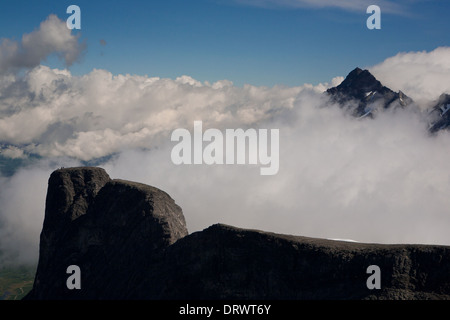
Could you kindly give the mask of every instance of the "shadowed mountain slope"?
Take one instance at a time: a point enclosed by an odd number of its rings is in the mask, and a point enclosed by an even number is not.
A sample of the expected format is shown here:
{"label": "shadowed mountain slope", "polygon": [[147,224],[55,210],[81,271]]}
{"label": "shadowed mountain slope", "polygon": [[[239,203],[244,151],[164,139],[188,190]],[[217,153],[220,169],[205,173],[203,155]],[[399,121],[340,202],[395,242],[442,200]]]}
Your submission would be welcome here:
{"label": "shadowed mountain slope", "polygon": [[[217,224],[198,232],[188,234],[182,210],[167,193],[150,186],[122,180],[111,180],[103,169],[88,167],[63,169],[53,172],[49,180],[45,217],[41,238],[39,263],[33,288],[25,299],[284,299],[450,299],[450,247],[423,245],[387,245],[354,243],[278,234]],[[70,264],[80,266],[81,289],[67,289],[66,282],[69,276],[65,271]],[[377,265],[381,271],[381,289],[369,289],[367,267]]]}

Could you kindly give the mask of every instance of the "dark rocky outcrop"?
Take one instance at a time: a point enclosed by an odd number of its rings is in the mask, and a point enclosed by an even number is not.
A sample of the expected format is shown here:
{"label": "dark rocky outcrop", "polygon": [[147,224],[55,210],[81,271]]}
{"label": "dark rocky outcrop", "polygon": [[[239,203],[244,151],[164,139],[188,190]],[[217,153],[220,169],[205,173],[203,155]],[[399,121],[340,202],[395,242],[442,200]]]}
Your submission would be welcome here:
{"label": "dark rocky outcrop", "polygon": [[58,170],[52,173],[49,179],[46,203],[44,223],[40,238],[40,251],[39,262],[35,282],[35,286],[40,286],[42,276],[46,277],[46,273],[50,272],[51,268],[55,261],[57,249],[61,244],[61,240],[74,220],[86,213],[89,205],[103,186],[111,180],[106,171],[100,168],[71,168],[73,169]]}
{"label": "dark rocky outcrop", "polygon": [[[103,169],[96,168],[74,168],[55,171],[49,179],[46,213],[41,239],[40,258],[34,286],[26,299],[446,299],[450,298],[450,246],[365,244],[300,237],[238,228],[219,224],[188,235],[182,211],[166,193],[153,187],[121,180],[111,180]],[[82,289],[68,290],[66,268],[73,263],[81,268]],[[381,268],[381,289],[368,290],[366,282],[369,275],[366,271],[371,264]]]}
{"label": "dark rocky outcrop", "polygon": [[[128,297],[137,285],[142,281],[142,277],[149,266],[162,250],[188,234],[181,208],[164,191],[142,184],[121,180],[111,180],[105,171],[99,168],[72,168],[58,170],[51,174],[48,188],[45,217],[40,245],[40,256],[34,286],[28,297],[38,299],[80,298],[84,299]],[[83,273],[83,290],[68,291],[65,280],[68,276],[66,270],[69,265],[78,265]]]}
{"label": "dark rocky outcrop", "polygon": [[[277,234],[253,230],[248,230],[217,224],[201,232],[194,233],[180,240],[168,249],[164,286],[165,291],[159,298],[182,299],[186,297],[224,299],[445,299],[450,298],[450,247],[417,245],[386,245],[353,243]],[[369,265],[378,265],[381,270],[381,290],[368,290],[366,283],[369,276],[366,272]]]}

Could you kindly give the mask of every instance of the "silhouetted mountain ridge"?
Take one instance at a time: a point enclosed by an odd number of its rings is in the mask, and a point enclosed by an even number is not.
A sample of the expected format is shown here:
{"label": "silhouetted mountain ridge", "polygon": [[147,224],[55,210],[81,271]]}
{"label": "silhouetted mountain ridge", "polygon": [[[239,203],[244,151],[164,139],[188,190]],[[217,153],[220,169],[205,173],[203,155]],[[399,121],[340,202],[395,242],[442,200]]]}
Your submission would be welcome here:
{"label": "silhouetted mountain ridge", "polygon": [[[450,298],[450,247],[423,245],[389,245],[354,243],[278,234],[217,224],[201,231],[188,234],[182,210],[168,194],[154,187],[123,180],[114,180],[101,168],[86,167],[61,169],[52,173],[49,180],[44,223],[41,235],[39,263],[33,288],[25,299],[446,299]],[[66,270],[69,265],[78,265],[81,271],[81,289],[68,290],[66,283],[68,276]],[[368,289],[366,269],[371,265],[378,265],[381,271],[381,289]]]}

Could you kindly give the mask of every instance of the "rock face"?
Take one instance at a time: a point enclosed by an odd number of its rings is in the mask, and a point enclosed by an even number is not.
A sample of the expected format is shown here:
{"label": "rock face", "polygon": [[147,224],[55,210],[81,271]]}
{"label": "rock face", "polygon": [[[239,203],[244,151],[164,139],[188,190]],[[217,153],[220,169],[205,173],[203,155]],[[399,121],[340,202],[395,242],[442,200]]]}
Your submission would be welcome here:
{"label": "rock face", "polygon": [[49,262],[59,244],[61,238],[66,230],[74,220],[86,213],[88,207],[99,191],[110,179],[109,175],[103,169],[97,168],[75,168],[64,170],[57,170],[50,176],[46,201],[45,218],[40,241],[40,260],[38,270],[46,270],[49,266]]}
{"label": "rock face", "polygon": [[[180,240],[168,249],[167,268],[165,272],[168,276],[162,298],[179,299],[190,297],[201,299],[209,298],[214,299],[446,299],[450,298],[450,247],[439,246],[362,244],[285,235],[236,228],[224,225],[215,225],[201,232],[194,233]],[[378,265],[381,271],[381,289],[368,289],[366,282],[370,275],[366,273],[369,265]]]}
{"label": "rock face", "polygon": [[[181,208],[163,191],[146,185],[122,180],[111,180],[106,172],[99,168],[73,168],[56,170],[49,179],[44,225],[41,236],[39,261],[34,286],[28,298],[42,299],[81,298],[86,299],[127,297],[139,283],[147,267],[162,250],[188,234]],[[78,265],[82,271],[83,279],[83,290],[68,291],[66,284],[67,276],[66,270],[69,265]]]}
{"label": "rock face", "polygon": [[[153,187],[121,180],[111,180],[104,170],[97,168],[74,168],[54,171],[49,180],[45,219],[41,237],[40,260],[33,289],[25,299],[407,299],[450,299],[450,246],[362,244],[285,235],[237,228],[219,224],[188,235],[182,211],[166,193]],[[78,265],[81,271],[81,290],[69,290],[66,286],[67,275],[66,268],[70,265]],[[377,265],[381,271],[381,289],[370,290],[366,283],[369,276],[366,271],[370,265]]]}

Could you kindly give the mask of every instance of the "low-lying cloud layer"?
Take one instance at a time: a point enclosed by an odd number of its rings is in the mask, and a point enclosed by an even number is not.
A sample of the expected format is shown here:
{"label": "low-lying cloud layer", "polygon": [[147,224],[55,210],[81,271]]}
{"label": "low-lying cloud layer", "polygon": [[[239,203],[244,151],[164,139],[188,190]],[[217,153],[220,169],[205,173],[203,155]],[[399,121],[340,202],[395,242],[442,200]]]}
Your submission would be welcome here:
{"label": "low-lying cloud layer", "polygon": [[[284,233],[327,238],[348,238],[365,242],[450,244],[449,225],[450,189],[449,154],[450,135],[447,131],[431,137],[421,114],[412,109],[380,112],[375,119],[357,120],[335,105],[330,105],[323,93],[328,87],[337,85],[344,78],[338,77],[326,84],[268,88],[248,85],[237,87],[227,80],[210,83],[202,83],[188,76],[171,79],[131,75],[113,75],[105,70],[95,70],[83,76],[73,76],[70,72],[37,65],[23,75],[8,72],[0,76],[0,140],[3,159],[25,159],[34,154],[42,158],[18,170],[13,176],[0,178],[0,263],[8,260],[36,262],[39,234],[42,227],[48,176],[55,168],[79,165],[84,161],[107,157],[100,163],[112,177],[138,181],[159,187],[170,194],[183,209],[190,232],[197,231],[217,222]],[[171,149],[176,144],[169,139],[174,129],[185,128],[192,131],[194,120],[202,120],[204,128],[230,129],[243,128],[280,129],[280,169],[276,176],[261,176],[256,165],[174,165],[170,159]],[[421,67],[436,64],[445,65],[450,59],[449,48],[438,48],[434,52],[399,55],[387,60],[371,69],[383,84],[412,96],[415,91],[433,99],[439,89],[446,89],[445,78],[439,77],[438,69]],[[405,81],[411,73],[408,60],[417,72],[431,72],[421,75],[431,81]],[[13,71],[14,63],[6,63],[1,59],[4,70]]]}
{"label": "low-lying cloud layer", "polygon": [[31,70],[23,79],[12,76],[3,79],[0,83],[0,140],[19,146],[26,152],[46,157],[71,156],[83,160],[88,160],[109,155],[127,148],[152,148],[158,145],[167,134],[177,128],[191,126],[194,120],[202,120],[205,125],[212,124],[221,128],[233,126],[248,126],[263,120],[274,118],[280,110],[292,108],[295,96],[306,87],[286,88],[282,87],[266,88],[247,85],[242,88],[235,87],[230,81],[221,81],[211,84],[199,82],[187,76],[180,77],[175,80],[126,75],[113,76],[110,72],[103,70],[95,70],[83,77],[74,77],[66,70],[53,70],[43,65]]}

